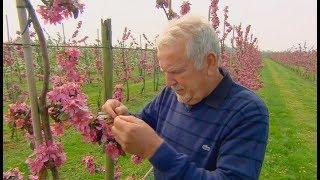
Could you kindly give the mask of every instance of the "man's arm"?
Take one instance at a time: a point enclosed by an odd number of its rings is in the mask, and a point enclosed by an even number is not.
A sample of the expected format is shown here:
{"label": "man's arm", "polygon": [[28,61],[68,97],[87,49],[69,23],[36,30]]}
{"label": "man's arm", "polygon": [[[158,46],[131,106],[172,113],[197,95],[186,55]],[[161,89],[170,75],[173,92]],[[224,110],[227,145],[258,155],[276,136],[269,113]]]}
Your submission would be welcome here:
{"label": "man's arm", "polygon": [[167,98],[170,93],[169,89],[168,87],[164,87],[161,92],[138,113],[133,113],[129,114],[132,115],[146,122],[152,129],[156,130],[158,118],[159,111],[161,107],[160,104],[162,103],[163,99],[166,99],[167,101]]}
{"label": "man's arm", "polygon": [[164,141],[150,159],[151,164],[163,174],[168,179],[218,179],[216,180],[225,179],[258,179],[265,153],[268,134],[268,116],[264,115],[256,115],[243,120],[243,124],[238,124],[237,127],[230,127],[232,128],[220,146],[217,162],[216,170],[210,171],[201,168],[197,168],[194,163],[189,161],[187,156],[179,153],[171,146]]}

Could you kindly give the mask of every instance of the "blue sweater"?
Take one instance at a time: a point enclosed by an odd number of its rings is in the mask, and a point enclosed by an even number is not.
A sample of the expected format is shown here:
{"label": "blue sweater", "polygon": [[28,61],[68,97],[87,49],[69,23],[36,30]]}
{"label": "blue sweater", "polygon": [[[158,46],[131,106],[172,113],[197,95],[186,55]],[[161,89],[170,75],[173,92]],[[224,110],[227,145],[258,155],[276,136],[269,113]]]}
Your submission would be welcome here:
{"label": "blue sweater", "polygon": [[161,93],[140,112],[137,115],[152,127],[164,141],[154,154],[149,160],[154,168],[155,179],[211,179],[215,180],[226,179],[258,179],[265,153],[268,136],[269,120],[268,110],[262,100],[250,90],[234,82],[226,70],[219,68],[220,71],[224,77],[215,90],[200,102],[192,106],[188,106],[177,101],[175,92],[169,87],[164,88]]}

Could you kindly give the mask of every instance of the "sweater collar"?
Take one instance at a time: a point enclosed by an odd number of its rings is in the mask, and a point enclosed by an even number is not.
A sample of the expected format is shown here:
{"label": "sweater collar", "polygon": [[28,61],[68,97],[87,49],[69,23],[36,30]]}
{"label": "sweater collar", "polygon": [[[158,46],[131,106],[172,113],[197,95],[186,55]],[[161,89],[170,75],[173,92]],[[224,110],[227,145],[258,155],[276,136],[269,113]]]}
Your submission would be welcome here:
{"label": "sweater collar", "polygon": [[219,71],[223,76],[223,78],[215,89],[206,97],[205,102],[207,104],[212,107],[217,108],[224,100],[228,94],[232,86],[233,81],[227,70],[221,67],[220,66]]}

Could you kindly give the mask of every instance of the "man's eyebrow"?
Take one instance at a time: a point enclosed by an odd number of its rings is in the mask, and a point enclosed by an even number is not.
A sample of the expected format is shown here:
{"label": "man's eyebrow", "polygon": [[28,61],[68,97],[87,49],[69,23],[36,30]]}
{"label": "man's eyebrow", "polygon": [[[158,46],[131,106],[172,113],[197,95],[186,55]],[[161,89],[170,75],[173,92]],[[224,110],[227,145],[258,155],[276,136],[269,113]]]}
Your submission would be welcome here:
{"label": "man's eyebrow", "polygon": [[171,72],[174,71],[179,71],[185,69],[185,67],[183,66],[177,66],[175,67],[170,68],[167,70]]}
{"label": "man's eyebrow", "polygon": [[160,70],[163,71],[170,72],[182,70],[184,67],[173,67],[166,69],[168,70],[163,70],[160,66]]}

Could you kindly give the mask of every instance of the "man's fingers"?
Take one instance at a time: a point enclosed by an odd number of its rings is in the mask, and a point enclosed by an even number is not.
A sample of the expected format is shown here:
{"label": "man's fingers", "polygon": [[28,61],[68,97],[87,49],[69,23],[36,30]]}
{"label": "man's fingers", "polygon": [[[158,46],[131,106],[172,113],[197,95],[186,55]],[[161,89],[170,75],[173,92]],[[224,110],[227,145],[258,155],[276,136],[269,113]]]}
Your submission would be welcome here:
{"label": "man's fingers", "polygon": [[122,146],[123,146],[123,140],[121,138],[121,131],[120,131],[115,127],[113,126],[111,130],[113,134],[114,139]]}
{"label": "man's fingers", "polygon": [[128,110],[126,106],[122,105],[123,106],[116,107],[115,110],[116,114],[119,115],[128,115]]}
{"label": "man's fingers", "polygon": [[107,113],[108,114],[113,118],[115,118],[117,115],[117,113],[113,110],[117,107],[121,105],[121,102],[118,101],[114,99],[110,99],[108,100],[107,100],[105,104],[102,107],[102,111]]}
{"label": "man's fingers", "polygon": [[114,112],[111,108],[107,108],[106,113],[107,113],[113,118],[115,118],[117,116],[116,112]]}
{"label": "man's fingers", "polygon": [[133,116],[125,116],[121,115],[117,117],[124,121],[136,124],[139,124],[142,120],[139,119]]}
{"label": "man's fingers", "polygon": [[113,127],[114,125],[119,131],[126,132],[127,130],[132,124],[131,122],[128,122],[122,119],[118,116],[115,118],[114,119]]}

